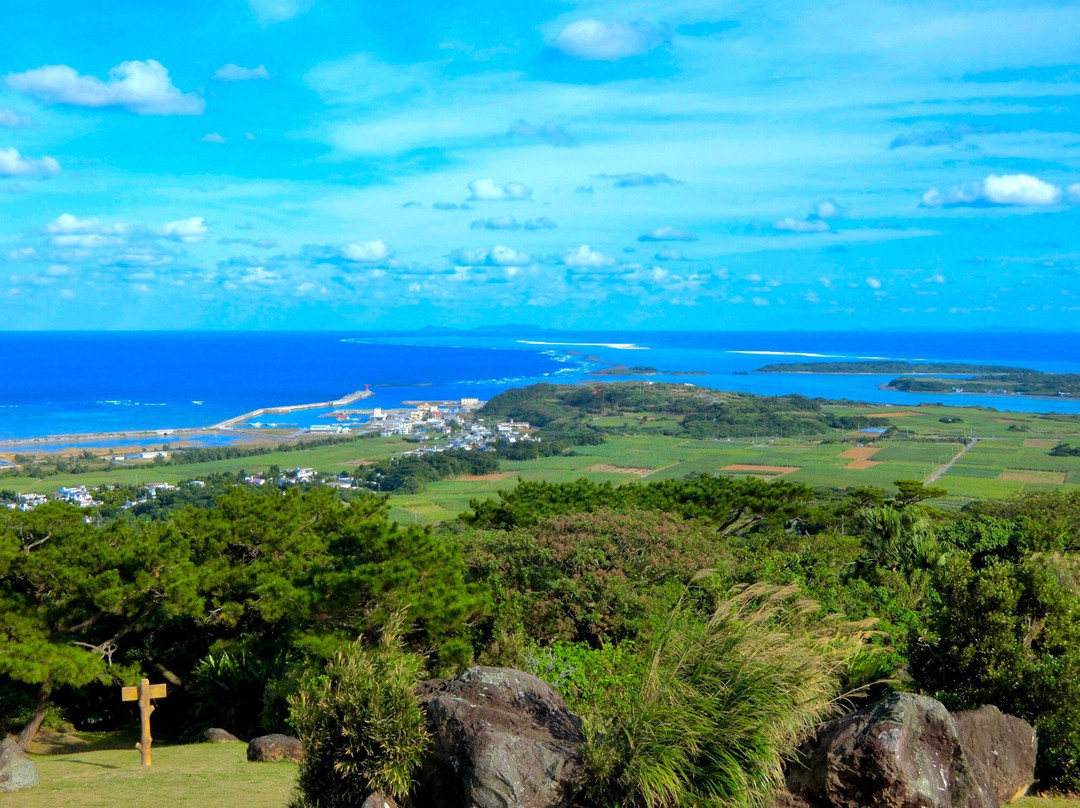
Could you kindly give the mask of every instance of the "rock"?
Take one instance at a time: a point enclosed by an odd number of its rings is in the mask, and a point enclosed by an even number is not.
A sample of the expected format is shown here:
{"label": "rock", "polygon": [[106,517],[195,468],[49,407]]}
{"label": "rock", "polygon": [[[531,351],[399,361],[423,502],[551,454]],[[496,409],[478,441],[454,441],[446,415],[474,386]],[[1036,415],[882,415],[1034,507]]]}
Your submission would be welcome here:
{"label": "rock", "polygon": [[397,803],[391,798],[379,792],[376,792],[369,795],[360,808],[398,808]]}
{"label": "rock", "polygon": [[10,739],[0,740],[0,792],[12,792],[36,786],[39,782],[39,776],[35,764],[23,751],[16,742]]}
{"label": "rock", "polygon": [[305,751],[301,742],[295,738],[276,733],[255,738],[250,741],[247,748],[247,760],[255,762],[275,762],[284,760],[301,761],[305,758]]}
{"label": "rock", "polygon": [[996,706],[985,705],[976,710],[953,713],[963,747],[969,759],[981,763],[987,772],[991,787],[998,800],[1004,803],[1011,803],[1023,797],[1035,779],[1035,767],[1038,744],[1035,731],[1031,725],[1022,719],[1002,713]]}
{"label": "rock", "polygon": [[433,743],[421,768],[416,804],[434,808],[563,808],[582,785],[585,771],[579,749],[585,740],[580,719],[568,710],[562,698],[543,681],[522,671],[475,666],[453,680],[433,680],[419,684],[417,691],[426,712]]}
{"label": "rock", "polygon": [[213,727],[205,730],[200,737],[201,742],[208,743],[219,743],[242,742],[237,737],[225,730],[220,728]]}
{"label": "rock", "polygon": [[785,769],[788,789],[797,799],[788,804],[822,808],[997,808],[998,804],[983,766],[967,759],[955,721],[944,706],[932,698],[906,693],[893,693],[865,709],[824,724],[798,749],[798,759]]}

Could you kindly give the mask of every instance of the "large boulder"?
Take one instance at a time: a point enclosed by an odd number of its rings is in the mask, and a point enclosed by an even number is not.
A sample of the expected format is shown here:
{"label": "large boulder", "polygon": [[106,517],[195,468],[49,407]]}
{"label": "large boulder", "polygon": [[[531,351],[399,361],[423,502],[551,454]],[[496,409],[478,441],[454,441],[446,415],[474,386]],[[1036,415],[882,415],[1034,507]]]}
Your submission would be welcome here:
{"label": "large boulder", "polygon": [[1012,803],[1022,797],[1035,779],[1035,767],[1037,751],[1037,738],[1034,728],[1022,719],[1002,713],[996,706],[985,705],[976,710],[953,713],[963,747],[969,759],[980,763],[986,770],[990,785],[998,800],[1005,803]]}
{"label": "large boulder", "polygon": [[582,785],[585,772],[580,749],[585,740],[580,719],[568,710],[562,698],[542,680],[518,670],[475,666],[455,679],[422,682],[417,691],[426,712],[433,744],[422,765],[416,803],[431,808],[563,808]]}
{"label": "large boulder", "polygon": [[247,760],[254,762],[275,762],[285,760],[302,761],[306,755],[303,745],[298,739],[277,733],[255,738],[250,741],[247,748]]}
{"label": "large boulder", "polygon": [[39,783],[39,776],[35,765],[14,740],[4,738],[0,743],[0,792],[10,792],[32,787]]}
{"label": "large boulder", "polygon": [[241,742],[240,739],[222,728],[212,727],[205,730],[201,735],[200,740],[205,743],[224,743]]}
{"label": "large boulder", "polygon": [[374,792],[368,796],[362,804],[360,808],[399,808],[394,799],[380,792]]}
{"label": "large boulder", "polygon": [[817,808],[999,808],[983,766],[969,760],[962,745],[957,726],[947,709],[933,698],[906,693],[893,693],[863,710],[822,725],[799,749],[798,759],[786,768],[787,786],[793,797],[787,804]]}

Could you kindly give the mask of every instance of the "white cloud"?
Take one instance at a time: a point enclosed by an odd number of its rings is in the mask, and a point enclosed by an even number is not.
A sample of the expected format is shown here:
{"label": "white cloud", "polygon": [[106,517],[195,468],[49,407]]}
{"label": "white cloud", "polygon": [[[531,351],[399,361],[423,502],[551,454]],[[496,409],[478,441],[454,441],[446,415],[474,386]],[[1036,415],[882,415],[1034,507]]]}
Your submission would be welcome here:
{"label": "white cloud", "polygon": [[923,194],[921,201],[922,207],[996,205],[1019,206],[1042,206],[1055,205],[1061,201],[1062,192],[1059,187],[1028,174],[1012,174],[1008,175],[988,175],[982,183],[955,186],[943,192],[933,187]]}
{"label": "white cloud", "polygon": [[987,201],[995,204],[1010,205],[1041,206],[1057,204],[1061,198],[1061,189],[1053,185],[1028,174],[1016,174],[1014,175],[990,175],[983,182],[983,193]]}
{"label": "white cloud", "polygon": [[33,247],[28,246],[12,249],[6,255],[7,260],[12,262],[17,261],[32,260],[38,257],[37,250]]}
{"label": "white cloud", "polygon": [[24,157],[14,148],[0,148],[0,177],[29,177],[48,178],[56,176],[61,170],[59,163],[51,157],[45,156],[39,159]]}
{"label": "white cloud", "polygon": [[224,144],[226,141],[223,136],[216,132],[211,132],[199,138],[200,141],[209,143]]}
{"label": "white cloud", "polygon": [[69,213],[64,213],[45,226],[45,232],[52,234],[90,233],[97,234],[125,234],[128,230],[127,225],[102,225],[98,218],[81,219]]}
{"label": "white cloud", "polygon": [[830,229],[828,223],[822,219],[813,218],[805,219],[797,219],[789,216],[773,222],[772,225],[773,229],[787,232],[804,233],[825,232]]}
{"label": "white cloud", "polygon": [[595,19],[577,20],[564,27],[550,44],[554,48],[576,59],[595,61],[612,61],[643,54],[670,41],[670,31],[664,26],[654,26],[641,21],[615,21],[607,22]]}
{"label": "white cloud", "polygon": [[876,278],[868,277],[866,280],[866,284],[873,289],[881,289],[882,285],[881,281]]}
{"label": "white cloud", "polygon": [[455,250],[450,256],[452,261],[459,266],[482,266],[513,267],[526,266],[532,263],[531,259],[526,253],[501,245],[496,245],[489,248],[463,249]]}
{"label": "white cloud", "polygon": [[249,4],[256,16],[263,25],[289,20],[308,9],[311,4],[310,0],[249,0]]}
{"label": "white cloud", "polygon": [[833,200],[828,199],[816,203],[814,207],[814,215],[819,219],[825,220],[835,218],[843,215],[844,209]]}
{"label": "white cloud", "polygon": [[687,260],[680,250],[670,248],[666,248],[661,250],[654,255],[654,260],[665,261],[682,261]]}
{"label": "white cloud", "polygon": [[115,235],[105,235],[97,233],[84,233],[82,234],[58,234],[50,237],[50,244],[57,247],[84,249],[96,249],[120,246],[126,243],[126,237]]}
{"label": "white cloud", "polygon": [[49,65],[21,73],[12,74],[7,77],[7,84],[11,89],[28,94],[48,103],[59,103],[87,107],[119,107],[144,115],[197,115],[204,111],[205,101],[196,95],[183,93],[173,85],[167,70],[161,63],[151,59],[146,61],[126,61],[110,69],[108,82],[93,76],[83,76],[67,65]]}
{"label": "white cloud", "polygon": [[246,68],[232,63],[228,63],[217,69],[214,74],[213,78],[218,81],[231,82],[250,80],[270,80],[270,75],[264,65],[260,64],[257,68]]}
{"label": "white cloud", "polygon": [[536,219],[529,219],[525,220],[524,225],[525,229],[535,231],[535,230],[554,229],[558,227],[557,223],[547,217],[540,217]]}
{"label": "white cloud", "polygon": [[1066,192],[1070,201],[1076,203],[1080,204],[1080,183],[1074,183],[1067,186]]}
{"label": "white cloud", "polygon": [[360,263],[381,263],[393,257],[395,253],[394,249],[386,242],[380,239],[371,241],[347,243],[340,248],[340,256],[349,261]]}
{"label": "white cloud", "polygon": [[593,268],[607,267],[614,265],[616,260],[598,251],[593,250],[588,246],[584,244],[576,248],[563,252],[560,256],[560,263],[570,267]]}
{"label": "white cloud", "polygon": [[516,230],[521,228],[521,224],[513,216],[500,216],[487,219],[476,220],[472,222],[471,227],[473,229],[508,230]]}
{"label": "white cloud", "polygon": [[685,228],[677,227],[661,227],[653,230],[646,234],[639,236],[638,241],[644,242],[663,241],[674,241],[691,242],[699,239]]}
{"label": "white cloud", "polygon": [[469,182],[470,201],[502,201],[525,200],[531,198],[532,190],[520,182],[510,182],[503,184],[496,183],[492,178],[483,178]]}
{"label": "white cloud", "polygon": [[0,127],[11,128],[16,128],[31,125],[32,121],[29,117],[19,115],[11,110],[0,108]]}
{"label": "white cloud", "polygon": [[200,243],[207,237],[208,229],[202,217],[191,217],[186,219],[178,220],[165,224],[159,231],[159,235],[187,244]]}

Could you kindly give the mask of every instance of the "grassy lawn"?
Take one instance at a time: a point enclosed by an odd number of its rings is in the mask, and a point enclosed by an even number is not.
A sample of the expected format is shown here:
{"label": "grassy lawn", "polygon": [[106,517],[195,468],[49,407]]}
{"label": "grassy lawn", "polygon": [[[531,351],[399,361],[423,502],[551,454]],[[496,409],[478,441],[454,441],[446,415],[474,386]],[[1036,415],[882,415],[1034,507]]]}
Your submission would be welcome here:
{"label": "grassy lawn", "polygon": [[7,808],[285,808],[297,773],[293,763],[249,763],[246,759],[246,744],[234,744],[153,745],[153,766],[144,769],[140,764],[140,755],[134,748],[116,749],[32,756],[42,779],[38,787],[3,795],[0,801]]}
{"label": "grassy lawn", "polygon": [[[289,763],[248,763],[243,743],[230,744],[154,745],[153,767],[145,769],[139,765],[139,753],[132,748],[96,750],[33,756],[41,778],[40,786],[27,790],[3,795],[0,804],[9,808],[286,808],[295,779],[296,765]],[[1078,808],[1080,800],[1051,797],[1028,797],[1015,804],[1021,808]]]}

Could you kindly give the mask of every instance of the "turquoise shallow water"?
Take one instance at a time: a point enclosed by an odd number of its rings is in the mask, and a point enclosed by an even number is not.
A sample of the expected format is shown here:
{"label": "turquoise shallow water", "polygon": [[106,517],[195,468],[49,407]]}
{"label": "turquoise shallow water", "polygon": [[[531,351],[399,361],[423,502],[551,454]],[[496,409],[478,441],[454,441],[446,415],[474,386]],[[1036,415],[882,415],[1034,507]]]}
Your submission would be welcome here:
{"label": "turquoise shallow water", "polygon": [[[392,407],[416,399],[488,398],[507,388],[538,382],[596,380],[586,374],[608,363],[654,366],[662,371],[705,371],[703,376],[659,375],[652,379],[764,394],[800,393],[808,396],[906,404],[942,399],[941,395],[907,394],[878,390],[890,376],[837,376],[751,373],[766,363],[876,358],[1004,364],[1058,372],[1080,372],[1080,334],[991,333],[606,332],[555,332],[522,328],[514,331],[385,333],[335,332],[105,332],[0,332],[0,355],[7,359],[0,383],[0,439],[60,434],[205,426],[259,407],[329,400],[369,385],[376,394],[356,407]],[[1080,400],[962,396],[944,398],[946,404],[990,406],[1001,410],[1080,412]],[[314,422],[314,414],[301,413],[287,419],[303,425]]]}

